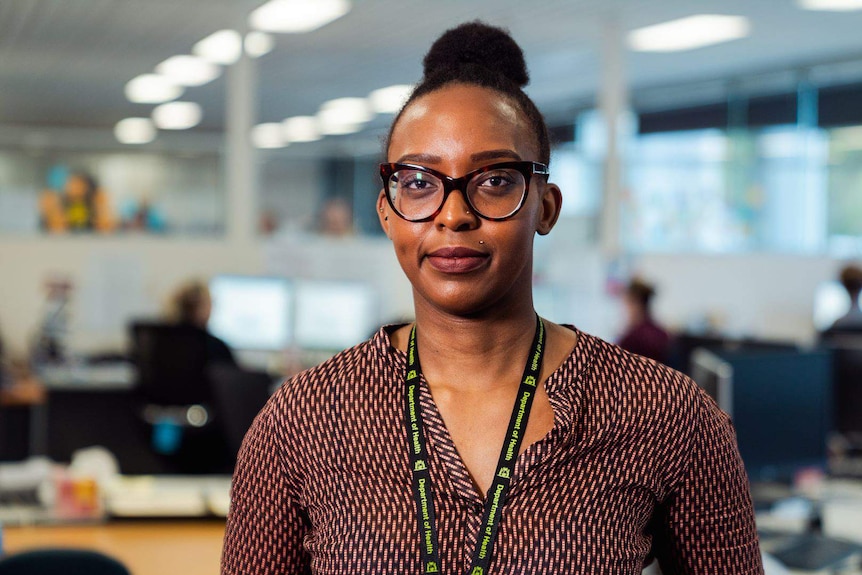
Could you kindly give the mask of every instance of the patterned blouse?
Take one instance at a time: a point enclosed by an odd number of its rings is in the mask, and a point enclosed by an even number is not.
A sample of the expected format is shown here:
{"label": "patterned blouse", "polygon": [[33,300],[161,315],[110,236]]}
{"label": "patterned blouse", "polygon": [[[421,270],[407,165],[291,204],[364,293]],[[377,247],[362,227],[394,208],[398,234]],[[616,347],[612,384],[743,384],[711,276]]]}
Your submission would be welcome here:
{"label": "patterned blouse", "polygon": [[[502,516],[489,575],[602,574],[639,575],[650,557],[657,557],[665,574],[759,574],[763,572],[748,485],[729,419],[691,380],[676,372],[579,331],[574,351],[544,384],[555,416],[552,430],[518,457]],[[420,574],[420,538],[416,522],[404,418],[406,354],[391,347],[387,328],[382,328],[373,338],[286,382],[263,409],[245,438],[236,467],[222,560],[222,574]],[[480,531],[483,502],[454,446],[425,380],[421,382],[420,405],[425,423],[443,574],[465,574]]]}

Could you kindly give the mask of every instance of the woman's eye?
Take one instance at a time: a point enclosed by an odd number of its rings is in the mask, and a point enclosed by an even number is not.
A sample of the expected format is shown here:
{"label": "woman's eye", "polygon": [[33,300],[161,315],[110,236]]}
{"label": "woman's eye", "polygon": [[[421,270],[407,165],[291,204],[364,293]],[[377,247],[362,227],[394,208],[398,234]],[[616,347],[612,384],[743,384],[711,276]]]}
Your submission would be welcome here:
{"label": "woman's eye", "polygon": [[423,189],[428,186],[428,182],[417,178],[412,178],[403,180],[401,186],[405,188],[416,189]]}
{"label": "woman's eye", "polygon": [[484,188],[498,189],[511,187],[514,183],[513,179],[508,174],[496,173],[490,173],[484,175],[477,185]]}
{"label": "woman's eye", "polygon": [[412,191],[425,191],[433,188],[434,184],[421,174],[411,174],[400,178],[398,185],[400,189]]}

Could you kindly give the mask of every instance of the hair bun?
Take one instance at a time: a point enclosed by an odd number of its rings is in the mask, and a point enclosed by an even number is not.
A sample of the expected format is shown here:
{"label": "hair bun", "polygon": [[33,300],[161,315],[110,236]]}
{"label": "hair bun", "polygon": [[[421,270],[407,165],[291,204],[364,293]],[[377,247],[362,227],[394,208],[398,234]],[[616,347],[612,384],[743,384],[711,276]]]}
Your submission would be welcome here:
{"label": "hair bun", "polygon": [[518,86],[523,88],[530,80],[522,50],[509,34],[503,29],[485,24],[478,20],[460,25],[447,31],[434,42],[423,61],[425,78],[429,78],[435,75],[474,66],[486,69],[503,76]]}

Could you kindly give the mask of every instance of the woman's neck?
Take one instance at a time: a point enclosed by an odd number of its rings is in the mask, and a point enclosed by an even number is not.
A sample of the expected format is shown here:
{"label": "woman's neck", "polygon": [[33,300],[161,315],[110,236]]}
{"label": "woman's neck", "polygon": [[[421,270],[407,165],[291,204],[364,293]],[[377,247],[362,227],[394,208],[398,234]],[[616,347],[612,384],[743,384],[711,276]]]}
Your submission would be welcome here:
{"label": "woman's neck", "polygon": [[435,310],[416,309],[417,343],[423,373],[432,388],[437,386],[466,391],[480,391],[503,387],[517,387],[536,330],[536,315],[531,303],[518,310],[509,310],[505,313],[491,313],[468,317],[463,317],[445,314]]}

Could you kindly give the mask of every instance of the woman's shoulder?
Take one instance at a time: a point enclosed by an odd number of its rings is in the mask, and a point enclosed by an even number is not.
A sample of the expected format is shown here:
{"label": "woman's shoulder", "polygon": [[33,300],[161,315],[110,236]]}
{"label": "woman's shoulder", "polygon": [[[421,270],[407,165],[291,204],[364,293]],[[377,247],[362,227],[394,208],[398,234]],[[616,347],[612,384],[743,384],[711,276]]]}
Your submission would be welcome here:
{"label": "woman's shoulder", "polygon": [[616,406],[624,420],[650,425],[687,427],[694,424],[704,409],[717,408],[703,390],[690,377],[657,361],[627,351],[616,345],[593,336],[583,334],[589,340],[587,346],[591,351],[587,376],[592,386],[605,390],[607,394],[614,397]]}
{"label": "woman's shoulder", "polygon": [[370,391],[382,385],[388,385],[396,373],[399,362],[398,351],[391,348],[387,327],[382,327],[369,339],[348,349],[342,351],[314,366],[303,370],[285,380],[274,395],[274,401],[287,405],[301,404],[306,407],[314,403],[322,402],[331,403],[333,397],[347,399],[362,391]]}

